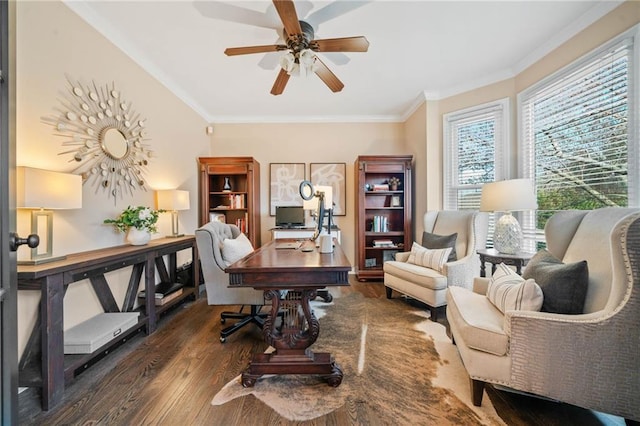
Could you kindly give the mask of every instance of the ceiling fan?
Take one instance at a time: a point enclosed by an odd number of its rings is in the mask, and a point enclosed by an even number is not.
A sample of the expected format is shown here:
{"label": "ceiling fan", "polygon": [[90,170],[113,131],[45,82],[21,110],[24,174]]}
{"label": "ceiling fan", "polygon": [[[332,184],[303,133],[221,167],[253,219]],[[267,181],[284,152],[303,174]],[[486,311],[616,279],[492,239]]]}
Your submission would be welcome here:
{"label": "ceiling fan", "polygon": [[299,20],[293,0],[272,0],[284,27],[283,36],[286,44],[280,44],[227,48],[224,53],[229,56],[280,51],[288,51],[281,60],[281,68],[270,93],[274,95],[282,94],[291,74],[299,73],[303,74],[313,72],[334,92],[340,92],[345,85],[337,77],[320,59],[314,52],[366,52],[370,44],[364,36],[327,39],[314,39],[314,29],[309,23]]}

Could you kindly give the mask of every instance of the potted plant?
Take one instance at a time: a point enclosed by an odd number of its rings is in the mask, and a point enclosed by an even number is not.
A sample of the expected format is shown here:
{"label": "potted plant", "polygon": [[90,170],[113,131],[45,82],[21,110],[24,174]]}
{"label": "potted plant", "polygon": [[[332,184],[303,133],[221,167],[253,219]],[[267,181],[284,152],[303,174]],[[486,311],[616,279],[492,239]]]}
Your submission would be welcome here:
{"label": "potted plant", "polygon": [[388,179],[388,182],[390,189],[394,191],[397,190],[400,183],[400,179],[394,176]]}
{"label": "potted plant", "polygon": [[127,234],[126,240],[133,245],[145,245],[150,239],[151,233],[157,232],[156,224],[160,213],[164,212],[164,210],[154,210],[148,207],[140,206],[135,207],[129,206],[115,219],[105,219],[103,223],[113,225],[117,230]]}

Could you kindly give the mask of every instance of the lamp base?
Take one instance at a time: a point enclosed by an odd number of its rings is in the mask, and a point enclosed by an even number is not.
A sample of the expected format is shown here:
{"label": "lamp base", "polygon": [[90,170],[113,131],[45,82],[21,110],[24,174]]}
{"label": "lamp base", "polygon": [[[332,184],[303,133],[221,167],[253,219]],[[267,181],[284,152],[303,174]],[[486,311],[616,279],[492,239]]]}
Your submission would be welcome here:
{"label": "lamp base", "polygon": [[35,259],[23,260],[19,260],[17,261],[17,265],[37,265],[56,261],[63,260],[67,258],[67,256],[63,255],[59,256],[55,256],[39,258]]}
{"label": "lamp base", "polygon": [[515,254],[521,250],[523,234],[521,228],[516,218],[510,213],[506,213],[501,216],[495,226],[494,236],[493,241],[494,247],[498,252],[506,254]]}

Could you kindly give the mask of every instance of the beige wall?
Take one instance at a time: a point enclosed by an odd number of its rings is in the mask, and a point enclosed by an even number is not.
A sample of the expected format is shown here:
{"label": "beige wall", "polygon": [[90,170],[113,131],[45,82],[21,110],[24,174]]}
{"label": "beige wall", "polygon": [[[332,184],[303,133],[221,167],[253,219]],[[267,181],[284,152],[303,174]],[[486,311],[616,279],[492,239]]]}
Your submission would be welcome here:
{"label": "beige wall", "polygon": [[271,239],[269,230],[274,226],[274,217],[269,216],[269,163],[306,163],[306,176],[309,177],[309,164],[314,162],[323,163],[346,163],[347,176],[346,183],[346,216],[337,216],[334,221],[341,229],[342,245],[349,260],[354,264],[355,258],[354,250],[355,198],[354,163],[358,155],[413,154],[412,147],[407,146],[404,125],[400,123],[325,123],[219,124],[213,123],[214,131],[211,138],[211,156],[253,156],[261,165],[261,240],[265,242]]}
{"label": "beige wall", "polygon": [[[115,216],[128,205],[155,206],[154,189],[178,188],[190,191],[191,211],[180,212],[181,230],[192,233],[197,223],[197,167],[195,157],[209,154],[209,139],[205,133],[206,121],[198,115],[107,40],[96,32],[62,3],[51,1],[42,2],[20,1],[17,5],[17,164],[70,173],[74,166],[68,155],[61,155],[63,138],[55,136],[52,127],[42,123],[41,118],[55,114],[60,105],[61,92],[68,90],[66,75],[75,81],[101,86],[114,83],[124,98],[132,103],[132,108],[146,119],[149,141],[155,156],[150,161],[146,177],[150,190],[135,192],[115,201],[90,186],[83,186],[83,209],[54,212],[54,253],[63,254],[123,244],[124,236],[113,231],[111,227],[102,224],[103,219]],[[85,282],[72,285],[65,298],[65,329],[102,311],[89,284]],[[19,291],[19,349],[21,353],[35,318],[39,294],[32,291]],[[118,301],[122,302],[128,279],[128,270],[111,272],[108,277]],[[18,233],[25,236],[30,231],[29,212],[18,211]],[[171,232],[170,214],[161,216],[158,237]],[[24,247],[19,250],[19,258],[28,257],[28,250]]]}
{"label": "beige wall", "polygon": [[[559,70],[640,22],[640,1],[627,1],[593,24],[514,77],[506,80],[482,87],[471,91],[438,101],[440,127],[442,122],[442,115],[455,111],[504,98],[509,98],[511,110],[510,137],[510,151],[511,177],[517,176],[517,96],[521,92],[554,72]],[[444,135],[441,128],[436,136],[427,140],[427,146],[440,146]]]}
{"label": "beige wall", "polygon": [[[62,151],[61,138],[54,136],[51,128],[41,123],[41,117],[51,115],[59,105],[59,93],[67,88],[66,76],[89,83],[104,84],[114,82],[136,110],[147,119],[150,141],[156,154],[148,168],[147,179],[152,189],[180,188],[190,190],[192,210],[180,213],[182,231],[193,232],[197,224],[197,179],[196,158],[200,156],[254,156],[261,164],[262,239],[267,242],[274,218],[268,215],[269,189],[269,162],[302,162],[306,164],[313,162],[344,162],[347,166],[347,215],[335,218],[343,233],[343,245],[350,260],[354,262],[354,161],[359,154],[414,154],[414,227],[418,236],[422,231],[422,216],[425,210],[442,208],[442,114],[506,97],[511,98],[512,118],[512,147],[516,142],[516,96],[520,91],[640,21],[640,2],[627,2],[514,78],[438,101],[427,101],[414,111],[404,123],[333,123],[231,124],[213,123],[214,131],[210,138],[203,133],[207,123],[129,58],[62,4],[54,1],[38,2],[17,2],[17,164],[69,172],[73,167],[66,156],[58,155]],[[55,212],[55,252],[62,254],[122,244],[124,237],[101,224],[104,218],[113,217],[127,205],[154,205],[153,191],[139,191],[116,201],[96,192],[94,187],[84,187],[83,209]],[[100,312],[100,307],[88,283],[72,285],[65,299],[65,324],[66,328]],[[19,344],[21,352],[35,317],[38,296],[32,292],[19,292]],[[117,300],[121,300],[128,280],[127,272],[113,272],[108,276]],[[18,215],[18,233],[29,233],[28,216],[23,212]],[[160,222],[160,236],[171,231],[167,214]]]}

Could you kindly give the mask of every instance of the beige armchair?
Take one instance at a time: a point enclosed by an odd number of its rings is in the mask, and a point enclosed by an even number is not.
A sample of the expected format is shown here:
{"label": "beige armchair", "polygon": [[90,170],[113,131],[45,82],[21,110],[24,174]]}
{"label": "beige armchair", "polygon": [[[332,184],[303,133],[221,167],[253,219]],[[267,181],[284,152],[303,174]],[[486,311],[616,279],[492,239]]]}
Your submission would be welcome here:
{"label": "beige armchair", "polygon": [[481,404],[485,382],[492,383],[586,408],[622,416],[629,420],[640,422],[640,285],[640,209],[604,208],[591,211],[565,211],[554,214],[547,223],[545,230],[548,251],[563,262],[570,263],[586,260],[588,269],[588,288],[582,314],[564,314],[544,312],[506,310],[504,315],[489,302],[486,293],[488,279],[476,279],[473,291],[459,287],[451,288],[448,295],[447,316],[452,336],[471,380],[472,397],[475,405]]}
{"label": "beige armchair", "polygon": [[455,244],[457,260],[446,263],[442,272],[407,262],[410,252],[397,253],[394,261],[388,261],[384,263],[384,284],[386,288],[387,298],[391,298],[393,290],[423,302],[429,306],[432,320],[437,320],[437,308],[446,305],[446,295],[448,286],[462,286],[470,289],[474,278],[479,275],[480,263],[476,250],[485,247],[487,234],[488,220],[487,214],[472,210],[430,211],[423,216],[424,230],[429,233],[445,236],[457,233]]}
{"label": "beige armchair", "polygon": [[[214,221],[202,226],[194,231],[205,284],[208,305],[240,305],[240,312],[221,312],[221,322],[225,323],[227,319],[239,319],[236,323],[223,329],[219,339],[224,343],[227,337],[247,324],[254,323],[262,327],[267,314],[259,312],[265,303],[263,292],[248,288],[228,288],[229,281],[228,275],[225,271],[227,265],[223,257],[223,247],[225,239],[237,239],[241,233],[235,225],[229,225]],[[244,312],[245,306],[249,306],[249,312]]]}

